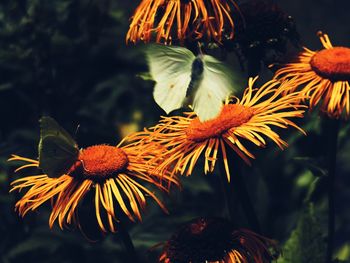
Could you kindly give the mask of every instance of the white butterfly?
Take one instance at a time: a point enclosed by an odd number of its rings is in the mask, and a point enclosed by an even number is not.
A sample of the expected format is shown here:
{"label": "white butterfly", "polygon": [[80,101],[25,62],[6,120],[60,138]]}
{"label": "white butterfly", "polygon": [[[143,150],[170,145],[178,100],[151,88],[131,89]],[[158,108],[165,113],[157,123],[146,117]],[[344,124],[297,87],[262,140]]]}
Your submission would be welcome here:
{"label": "white butterfly", "polygon": [[150,45],[146,52],[151,76],[156,82],[153,95],[156,102],[167,114],[173,110],[181,108],[183,104],[191,102],[195,113],[196,113],[202,122],[216,117],[219,113],[223,104],[223,100],[233,91],[234,80],[233,75],[227,67],[223,63],[211,56],[201,54],[196,57],[190,50],[180,47],[157,45]]}

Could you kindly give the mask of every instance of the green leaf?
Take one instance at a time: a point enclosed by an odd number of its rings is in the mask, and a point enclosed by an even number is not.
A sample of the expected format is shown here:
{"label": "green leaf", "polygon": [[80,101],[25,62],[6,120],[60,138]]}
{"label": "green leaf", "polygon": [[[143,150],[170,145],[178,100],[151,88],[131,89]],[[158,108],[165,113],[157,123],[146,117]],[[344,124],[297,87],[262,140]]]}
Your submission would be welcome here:
{"label": "green leaf", "polygon": [[348,261],[346,262],[350,261],[350,243],[347,243],[343,245],[336,254],[336,258],[339,260],[344,261]]}
{"label": "green leaf", "polygon": [[310,170],[314,175],[319,177],[328,175],[326,169],[322,167],[321,162],[321,160],[317,160],[313,158],[307,157],[296,157],[292,159]]}
{"label": "green leaf", "polygon": [[278,263],[321,263],[326,262],[326,244],[324,239],[322,238],[323,234],[320,224],[316,218],[313,204],[309,203],[302,213],[299,219],[296,229],[292,233],[290,237],[284,245],[283,250],[282,257],[278,261]]}
{"label": "green leaf", "polygon": [[311,184],[314,179],[314,175],[313,174],[310,170],[307,170],[301,174],[297,179],[296,183],[298,187],[303,188],[307,187]]}
{"label": "green leaf", "polygon": [[154,80],[149,72],[144,72],[140,73],[136,75],[137,77],[143,79],[141,80],[150,81],[154,81]]}

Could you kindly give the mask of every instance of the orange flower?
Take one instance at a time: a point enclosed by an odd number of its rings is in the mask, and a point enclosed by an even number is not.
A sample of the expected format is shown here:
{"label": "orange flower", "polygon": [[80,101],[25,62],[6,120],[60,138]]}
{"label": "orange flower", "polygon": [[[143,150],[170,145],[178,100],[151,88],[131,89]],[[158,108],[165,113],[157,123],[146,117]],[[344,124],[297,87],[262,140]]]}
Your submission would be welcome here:
{"label": "orange flower", "polygon": [[[76,214],[78,207],[89,191],[94,191],[95,195],[93,200],[97,222],[102,232],[116,232],[115,222],[118,220],[116,216],[116,208],[126,214],[130,220],[135,221],[135,216],[138,220],[142,221],[140,210],[144,210],[146,203],[146,196],[150,196],[166,212],[165,206],[143,183],[148,183],[160,189],[168,191],[166,187],[162,186],[162,180],[177,184],[176,180],[166,175],[158,176],[149,174],[148,170],[156,168],[150,164],[146,164],[153,154],[157,154],[157,149],[148,149],[154,153],[146,152],[143,145],[132,144],[124,146],[118,146],[98,145],[89,147],[80,151],[78,160],[67,173],[57,178],[51,178],[44,174],[25,177],[13,182],[11,192],[16,190],[20,191],[24,188],[29,188],[25,195],[16,203],[16,208],[21,216],[25,216],[29,211],[35,210],[45,202],[51,201],[53,207],[49,220],[50,229],[57,220],[61,229],[65,226],[72,224],[79,226],[79,221]],[[28,168],[39,168],[39,161],[14,155],[8,161],[22,161],[26,164],[18,168],[15,172]]]}
{"label": "orange flower", "polygon": [[176,232],[167,242],[159,261],[165,263],[175,263],[179,262],[186,263],[197,262],[220,263],[246,263],[250,262],[261,263],[267,263],[276,258],[270,251],[270,249],[276,250],[276,243],[272,240],[266,238],[246,229],[235,230],[229,221],[217,218],[198,218],[185,225]]}
{"label": "orange flower", "polygon": [[182,44],[186,38],[199,40],[203,38],[209,41],[213,40],[217,42],[221,42],[223,35],[228,38],[232,39],[234,35],[234,24],[232,16],[232,8],[237,7],[233,0],[142,0],[135,12],[125,40],[135,43],[141,40],[145,42],[149,42],[154,34],[158,43],[163,42],[169,45],[176,37]]}
{"label": "orange flower", "polygon": [[309,104],[311,109],[320,103],[320,109],[328,114],[332,118],[340,118],[345,111],[345,118],[349,118],[350,112],[350,48],[344,47],[333,47],[327,34],[319,33],[320,39],[324,49],[317,52],[312,51],[306,48],[298,55],[296,62],[287,64],[276,72],[275,78],[282,82],[288,81],[292,87],[288,92],[293,92],[301,87],[301,93],[306,97],[310,97]]}
{"label": "orange flower", "polygon": [[281,128],[286,128],[292,126],[303,132],[296,124],[289,120],[289,118],[296,117],[302,117],[305,106],[298,104],[301,98],[298,92],[288,94],[284,96],[280,96],[288,85],[286,84],[276,88],[278,84],[276,81],[270,81],[257,90],[252,89],[256,79],[251,78],[242,99],[234,98],[227,100],[220,114],[214,119],[203,122],[200,121],[193,112],[185,113],[185,117],[178,116],[172,117],[163,117],[159,124],[142,133],[139,137],[161,143],[168,150],[163,153],[164,160],[157,169],[161,171],[169,169],[172,170],[172,174],[179,172],[188,176],[191,174],[199,157],[204,153],[205,158],[204,169],[204,173],[213,172],[216,163],[218,159],[218,152],[221,150],[224,165],[228,181],[230,181],[230,174],[227,156],[227,146],[237,153],[246,163],[250,164],[249,158],[255,158],[253,154],[244,146],[244,141],[249,141],[259,147],[266,147],[266,140],[262,137],[267,137],[277,144],[282,149],[288,145],[276,132],[272,130],[271,126],[275,126]]}

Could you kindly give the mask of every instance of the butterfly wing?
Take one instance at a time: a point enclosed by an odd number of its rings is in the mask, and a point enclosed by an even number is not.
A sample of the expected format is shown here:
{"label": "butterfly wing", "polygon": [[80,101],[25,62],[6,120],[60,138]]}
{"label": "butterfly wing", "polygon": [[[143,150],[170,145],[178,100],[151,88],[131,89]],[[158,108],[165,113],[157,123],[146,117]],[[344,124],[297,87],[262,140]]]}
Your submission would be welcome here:
{"label": "butterfly wing", "polygon": [[202,79],[198,87],[195,92],[194,96],[193,105],[194,111],[198,116],[201,121],[205,121],[216,117],[220,112],[223,104],[223,100],[233,92],[234,88],[235,80],[232,73],[223,62],[220,61],[209,55],[203,55],[203,61],[204,67]]}
{"label": "butterfly wing", "polygon": [[40,120],[40,125],[41,133],[39,145],[38,149],[39,153],[39,167],[50,177],[57,177],[67,172],[72,165],[77,161],[79,153],[79,149],[77,144],[71,136],[53,119],[49,117],[42,117]]}
{"label": "butterfly wing", "polygon": [[195,58],[194,54],[188,49],[180,47],[174,47],[158,45],[150,45],[146,52],[148,62],[151,76],[156,82],[153,95],[156,102],[167,114],[176,109],[181,108],[186,95],[187,88],[188,88],[191,81],[191,72],[192,64]]}

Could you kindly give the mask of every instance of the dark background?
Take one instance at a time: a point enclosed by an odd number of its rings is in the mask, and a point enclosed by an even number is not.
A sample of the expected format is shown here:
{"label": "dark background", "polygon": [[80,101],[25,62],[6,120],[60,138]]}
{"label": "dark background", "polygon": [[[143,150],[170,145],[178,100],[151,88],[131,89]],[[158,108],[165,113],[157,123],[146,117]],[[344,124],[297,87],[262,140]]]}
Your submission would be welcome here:
{"label": "dark background", "polygon": [[[154,103],[152,96],[153,84],[136,76],[147,71],[141,45],[126,45],[125,40],[129,19],[139,1],[103,0],[2,0],[0,4],[0,114],[1,118],[0,139],[0,262],[129,262],[116,234],[99,237],[97,242],[88,242],[78,230],[48,229],[49,206],[44,206],[22,219],[14,212],[14,205],[21,195],[16,193],[8,194],[11,182],[21,175],[13,173],[13,165],[6,162],[11,153],[36,158],[39,135],[38,119],[43,115],[51,115],[73,135],[78,124],[81,124],[76,136],[80,147],[102,143],[117,144],[126,133],[156,124],[163,111]],[[309,250],[308,244],[315,240],[315,236],[298,245],[307,247],[303,253],[310,255],[314,261],[301,256],[285,262],[320,262],[317,257],[325,237],[326,203],[323,155],[327,154],[327,134],[323,132],[323,123],[316,111],[298,122],[308,133],[309,137],[304,137],[294,130],[278,131],[290,142],[290,147],[281,153],[270,141],[269,147],[255,151],[257,160],[243,171],[265,235],[277,240],[283,245],[302,217],[303,211],[307,214],[312,214],[312,227],[316,227],[317,238],[321,243]],[[202,176],[199,169],[192,177],[182,179],[184,189],[163,198],[170,211],[170,216],[162,214],[159,208],[150,202],[142,223],[127,225],[137,249],[143,259],[154,263],[160,250],[152,247],[166,240],[179,225],[197,216],[227,216],[218,174]],[[284,11],[294,17],[301,43],[314,51],[322,47],[315,33],[320,30],[329,34],[334,45],[350,46],[349,0],[282,0],[277,2]],[[339,259],[350,260],[349,193],[350,152],[349,125],[343,121],[340,135],[336,208],[337,212],[336,252]],[[235,224],[240,227],[247,227],[244,215],[238,209]],[[244,80],[250,73],[235,67]],[[262,67],[261,72],[267,78],[272,75],[266,67]],[[231,54],[228,61],[234,66],[238,60]],[[310,199],[316,211],[310,213],[309,204]],[[303,226],[310,230],[306,222]],[[306,200],[309,192],[311,197]]]}

